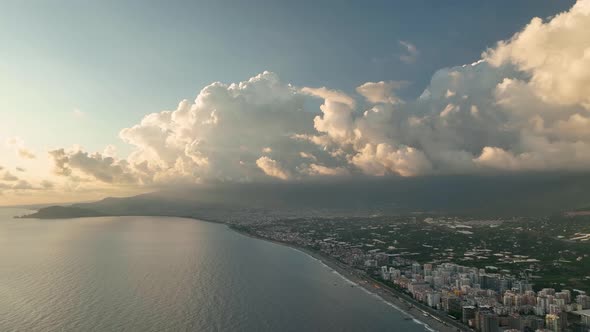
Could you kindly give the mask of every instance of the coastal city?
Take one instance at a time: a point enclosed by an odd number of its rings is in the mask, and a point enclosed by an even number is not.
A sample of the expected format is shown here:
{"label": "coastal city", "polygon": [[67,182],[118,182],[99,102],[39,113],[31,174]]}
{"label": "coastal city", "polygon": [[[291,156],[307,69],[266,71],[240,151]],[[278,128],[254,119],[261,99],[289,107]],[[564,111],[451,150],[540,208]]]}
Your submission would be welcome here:
{"label": "coastal city", "polygon": [[350,0],[191,0],[153,1],[0,0],[0,332],[190,331],[219,332],[590,332],[590,0],[441,0],[372,1]]}
{"label": "coastal city", "polygon": [[448,330],[507,331],[590,331],[590,263],[588,244],[590,219],[583,214],[533,218],[502,218],[486,219],[424,215],[358,218],[295,218],[281,221],[275,220],[233,225],[234,229],[252,236],[290,245],[312,254],[335,268],[340,267],[351,276],[358,276],[357,282],[371,287],[379,294],[393,296],[403,309],[409,309],[449,327]]}

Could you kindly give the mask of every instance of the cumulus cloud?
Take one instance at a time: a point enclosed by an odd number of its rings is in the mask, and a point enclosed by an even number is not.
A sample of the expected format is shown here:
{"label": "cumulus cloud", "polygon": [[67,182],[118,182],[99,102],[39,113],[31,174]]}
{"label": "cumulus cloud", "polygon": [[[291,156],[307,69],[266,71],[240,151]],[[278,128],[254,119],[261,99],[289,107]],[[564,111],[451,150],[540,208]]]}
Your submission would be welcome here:
{"label": "cumulus cloud", "polygon": [[313,176],[346,176],[350,174],[349,170],[344,167],[329,167],[312,163],[302,169],[302,173]]}
{"label": "cumulus cloud", "polygon": [[404,176],[411,176],[429,173],[432,168],[431,164],[423,152],[413,147],[403,146],[395,148],[386,143],[381,143],[377,144],[368,144],[357,154],[353,156],[352,160],[353,164],[357,166],[367,174],[381,176],[392,173]]}
{"label": "cumulus cloud", "polygon": [[[264,179],[291,180],[322,176],[352,176],[356,174],[408,176],[537,170],[588,170],[590,166],[590,62],[590,0],[581,0],[569,11],[558,15],[546,22],[537,18],[510,39],[485,52],[481,59],[470,64],[437,70],[419,99],[401,101],[395,91],[407,83],[393,81],[367,82],[357,87],[357,96],[329,87],[296,87],[281,81],[275,73],[265,72],[239,83],[227,84],[215,82],[202,89],[193,101],[183,100],[173,109],[147,115],[139,123],[120,132],[121,139],[132,146],[133,152],[127,157],[118,158],[113,147],[101,153],[90,153],[77,149],[51,151],[56,173],[63,176],[95,179],[107,183],[144,184],[193,183],[211,180],[244,182]],[[411,57],[420,54],[411,43],[400,42]],[[321,99],[320,110],[310,109],[306,99]],[[366,102],[356,102],[359,94]]]}
{"label": "cumulus cloud", "polygon": [[136,183],[139,179],[130,171],[127,160],[117,160],[111,157],[106,157],[99,153],[90,154],[82,151],[67,151],[63,149],[59,149],[48,152],[55,162],[55,173],[59,175],[64,175],[68,176],[72,174],[74,170],[79,171],[84,174],[93,177],[94,179],[109,183],[121,183],[125,184],[132,183]]}
{"label": "cumulus cloud", "polygon": [[513,64],[521,70],[529,74],[531,78],[527,83],[534,93],[545,101],[562,105],[581,105],[590,110],[590,47],[590,1],[580,0],[569,11],[557,15],[546,22],[539,18],[535,18],[521,31],[508,40],[499,42],[496,48],[487,51],[484,56],[490,63],[496,66],[501,66],[507,63]]}
{"label": "cumulus cloud", "polygon": [[394,90],[395,90],[407,85],[407,82],[401,81],[382,81],[378,82],[368,82],[358,87],[357,87],[356,91],[361,95],[366,98],[368,102],[373,104],[384,103],[399,103],[402,101],[394,94]]}
{"label": "cumulus cloud", "polygon": [[284,180],[288,180],[290,177],[289,173],[281,167],[277,161],[265,156],[256,160],[256,164],[263,172],[269,176],[277,178]]}

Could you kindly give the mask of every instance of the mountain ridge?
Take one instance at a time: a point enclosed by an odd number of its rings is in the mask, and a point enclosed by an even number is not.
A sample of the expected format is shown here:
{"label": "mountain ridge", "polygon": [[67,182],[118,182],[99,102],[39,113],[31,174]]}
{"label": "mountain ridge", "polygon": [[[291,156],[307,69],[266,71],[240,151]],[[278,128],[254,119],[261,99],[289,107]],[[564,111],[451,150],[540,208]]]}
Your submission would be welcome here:
{"label": "mountain ridge", "polygon": [[[571,175],[551,174],[540,174],[529,176],[499,176],[443,177],[364,179],[315,183],[262,183],[230,184],[222,183],[170,189],[128,197],[108,197],[95,202],[74,204],[62,207],[61,214],[70,217],[81,215],[131,215],[218,217],[238,217],[243,213],[272,214],[289,216],[304,215],[343,215],[401,214],[417,212],[451,214],[468,214],[488,216],[525,215],[545,215],[579,209],[590,205],[590,177],[586,174]],[[45,218],[55,214],[55,207],[41,209],[28,217]],[[73,209],[68,214],[67,208]]]}

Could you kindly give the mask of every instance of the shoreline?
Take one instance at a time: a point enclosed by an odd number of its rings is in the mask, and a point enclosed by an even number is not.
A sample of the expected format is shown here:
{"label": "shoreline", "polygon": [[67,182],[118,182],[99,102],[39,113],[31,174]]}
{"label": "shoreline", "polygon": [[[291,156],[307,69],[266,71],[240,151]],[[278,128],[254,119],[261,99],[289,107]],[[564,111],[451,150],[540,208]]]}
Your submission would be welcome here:
{"label": "shoreline", "polygon": [[[411,319],[415,323],[422,326],[428,331],[452,332],[463,331],[474,331],[457,321],[452,321],[449,325],[449,318],[441,316],[439,312],[433,312],[434,309],[430,308],[423,309],[425,304],[416,301],[407,295],[389,287],[361,272],[332,258],[306,248],[301,247],[290,243],[282,242],[257,236],[235,228],[232,224],[223,221],[204,218],[200,218],[195,216],[168,216],[163,215],[150,217],[166,217],[190,219],[198,221],[225,225],[229,230],[241,235],[257,240],[261,240],[290,248],[310,257],[334,272],[340,277],[355,287],[359,287],[369,295],[376,297],[402,314],[407,319]],[[130,215],[119,216],[121,217],[132,216]],[[34,219],[44,219],[42,218],[31,218]],[[119,217],[114,215],[109,217]],[[70,219],[77,219],[78,217]]]}
{"label": "shoreline", "polygon": [[355,286],[360,288],[370,295],[379,299],[399,312],[407,318],[411,319],[417,324],[421,325],[428,331],[454,332],[458,331],[472,331],[466,327],[459,329],[458,327],[447,324],[438,317],[434,317],[432,313],[428,313],[415,306],[421,304],[414,300],[403,299],[391,289],[366,275],[361,274],[360,272],[353,268],[324,255],[315,252],[292,244],[264,238],[256,236],[234,228],[232,225],[226,224],[229,229],[237,233],[257,240],[261,240],[290,248],[304,254],[317,261],[334,272],[340,277]]}

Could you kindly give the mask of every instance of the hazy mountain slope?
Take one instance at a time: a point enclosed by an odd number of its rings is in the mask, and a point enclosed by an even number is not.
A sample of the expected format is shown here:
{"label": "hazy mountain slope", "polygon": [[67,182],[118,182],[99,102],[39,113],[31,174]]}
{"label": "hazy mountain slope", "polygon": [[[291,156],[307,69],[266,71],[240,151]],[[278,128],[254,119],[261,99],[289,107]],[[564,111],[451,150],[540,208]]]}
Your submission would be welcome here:
{"label": "hazy mountain slope", "polygon": [[[589,206],[590,199],[590,176],[583,174],[572,175],[550,174],[540,174],[524,175],[440,177],[360,179],[350,181],[248,184],[213,184],[162,191],[125,198],[107,198],[98,202],[75,204],[71,207],[106,215],[151,215],[215,217],[221,218],[250,212],[259,214],[270,213],[292,215],[335,214],[339,215],[392,214],[420,211],[425,212],[488,215],[544,215]],[[52,209],[41,209],[36,216],[45,217],[56,214]],[[81,211],[73,209],[71,215],[78,215]]]}
{"label": "hazy mountain slope", "polygon": [[77,207],[70,206],[66,207],[58,206],[51,206],[49,207],[41,208],[38,212],[28,215],[21,217],[24,218],[53,219],[65,219],[72,218],[91,217],[104,216],[109,215],[95,210]]}

